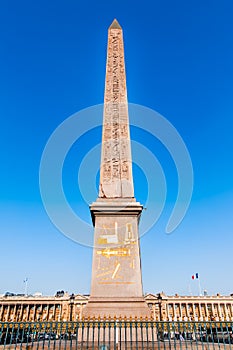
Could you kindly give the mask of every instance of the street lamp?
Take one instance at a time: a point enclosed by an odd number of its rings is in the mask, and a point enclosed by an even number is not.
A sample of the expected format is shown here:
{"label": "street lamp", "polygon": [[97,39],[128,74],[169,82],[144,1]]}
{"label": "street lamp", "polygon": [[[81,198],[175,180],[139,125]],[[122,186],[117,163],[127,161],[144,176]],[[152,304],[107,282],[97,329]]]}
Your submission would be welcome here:
{"label": "street lamp", "polygon": [[159,321],[162,321],[162,297],[160,293],[157,294],[158,298],[157,296],[158,301],[159,311]]}
{"label": "street lamp", "polygon": [[75,295],[72,293],[70,297],[70,321],[74,320],[73,319],[73,309],[74,303]]}

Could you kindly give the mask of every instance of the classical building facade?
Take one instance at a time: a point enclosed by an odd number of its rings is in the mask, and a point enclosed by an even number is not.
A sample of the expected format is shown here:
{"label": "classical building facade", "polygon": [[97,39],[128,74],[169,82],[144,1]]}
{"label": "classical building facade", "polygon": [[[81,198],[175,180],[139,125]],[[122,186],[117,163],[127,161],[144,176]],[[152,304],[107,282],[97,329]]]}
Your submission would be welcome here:
{"label": "classical building facade", "polygon": [[[62,297],[42,296],[19,296],[4,296],[0,297],[0,322],[45,321],[78,321],[84,319],[85,309],[89,299],[88,295],[70,295],[66,293]],[[150,318],[154,320],[169,321],[233,321],[233,295],[227,296],[215,295],[217,296],[167,296],[163,293],[156,294],[148,294],[143,297],[148,306],[150,311]],[[105,315],[107,319],[109,315]]]}
{"label": "classical building facade", "polygon": [[10,322],[43,321],[64,321],[77,320],[82,319],[82,314],[83,308],[88,303],[89,296],[79,295],[70,295],[66,293],[62,296],[24,296],[26,297],[18,296],[4,296],[0,297],[0,322]]}
{"label": "classical building facade", "polygon": [[156,294],[158,295],[148,294],[144,297],[151,311],[151,315],[154,320],[171,321],[233,321],[233,296],[222,296],[218,294],[215,296],[181,296],[177,295],[173,296],[167,296],[163,293]]}

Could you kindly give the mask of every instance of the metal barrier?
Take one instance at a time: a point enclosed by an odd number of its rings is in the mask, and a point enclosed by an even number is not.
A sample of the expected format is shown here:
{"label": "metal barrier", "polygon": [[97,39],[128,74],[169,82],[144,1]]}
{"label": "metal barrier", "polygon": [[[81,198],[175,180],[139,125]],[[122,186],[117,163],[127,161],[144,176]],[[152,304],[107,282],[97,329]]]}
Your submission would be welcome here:
{"label": "metal barrier", "polygon": [[149,349],[164,350],[169,349],[180,350],[184,349],[189,350],[210,350],[212,349],[233,350],[233,322],[159,322],[144,320],[108,320],[100,321],[95,320],[91,321],[69,322],[0,322],[0,350],[10,349],[21,350],[81,350],[126,350],[124,349],[133,350]]}

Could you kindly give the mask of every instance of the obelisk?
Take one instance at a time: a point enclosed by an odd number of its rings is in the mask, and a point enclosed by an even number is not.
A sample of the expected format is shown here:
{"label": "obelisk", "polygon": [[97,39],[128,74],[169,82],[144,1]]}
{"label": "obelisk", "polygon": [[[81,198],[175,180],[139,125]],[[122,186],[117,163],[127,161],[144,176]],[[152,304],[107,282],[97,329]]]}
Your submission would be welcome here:
{"label": "obelisk", "polygon": [[108,42],[106,72],[102,137],[102,148],[100,173],[99,196],[96,201],[90,207],[94,228],[94,241],[92,275],[90,299],[84,311],[84,316],[95,317],[139,317],[150,316],[149,309],[143,298],[138,225],[143,206],[135,200],[132,172],[132,164],[129,125],[125,67],[122,29],[115,19],[108,30]]}

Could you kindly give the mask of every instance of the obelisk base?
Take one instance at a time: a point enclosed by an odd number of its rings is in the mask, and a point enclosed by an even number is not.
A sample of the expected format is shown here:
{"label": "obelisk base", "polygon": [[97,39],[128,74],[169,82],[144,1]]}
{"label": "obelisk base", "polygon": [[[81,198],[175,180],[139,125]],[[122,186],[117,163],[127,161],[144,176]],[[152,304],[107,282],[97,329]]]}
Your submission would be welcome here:
{"label": "obelisk base", "polygon": [[83,310],[83,315],[85,318],[96,319],[100,317],[101,319],[105,318],[110,319],[117,318],[126,318],[127,320],[131,319],[139,318],[143,318],[143,319],[151,317],[151,313],[149,308],[147,304],[143,298],[96,298],[93,297],[89,299],[87,306]]}

